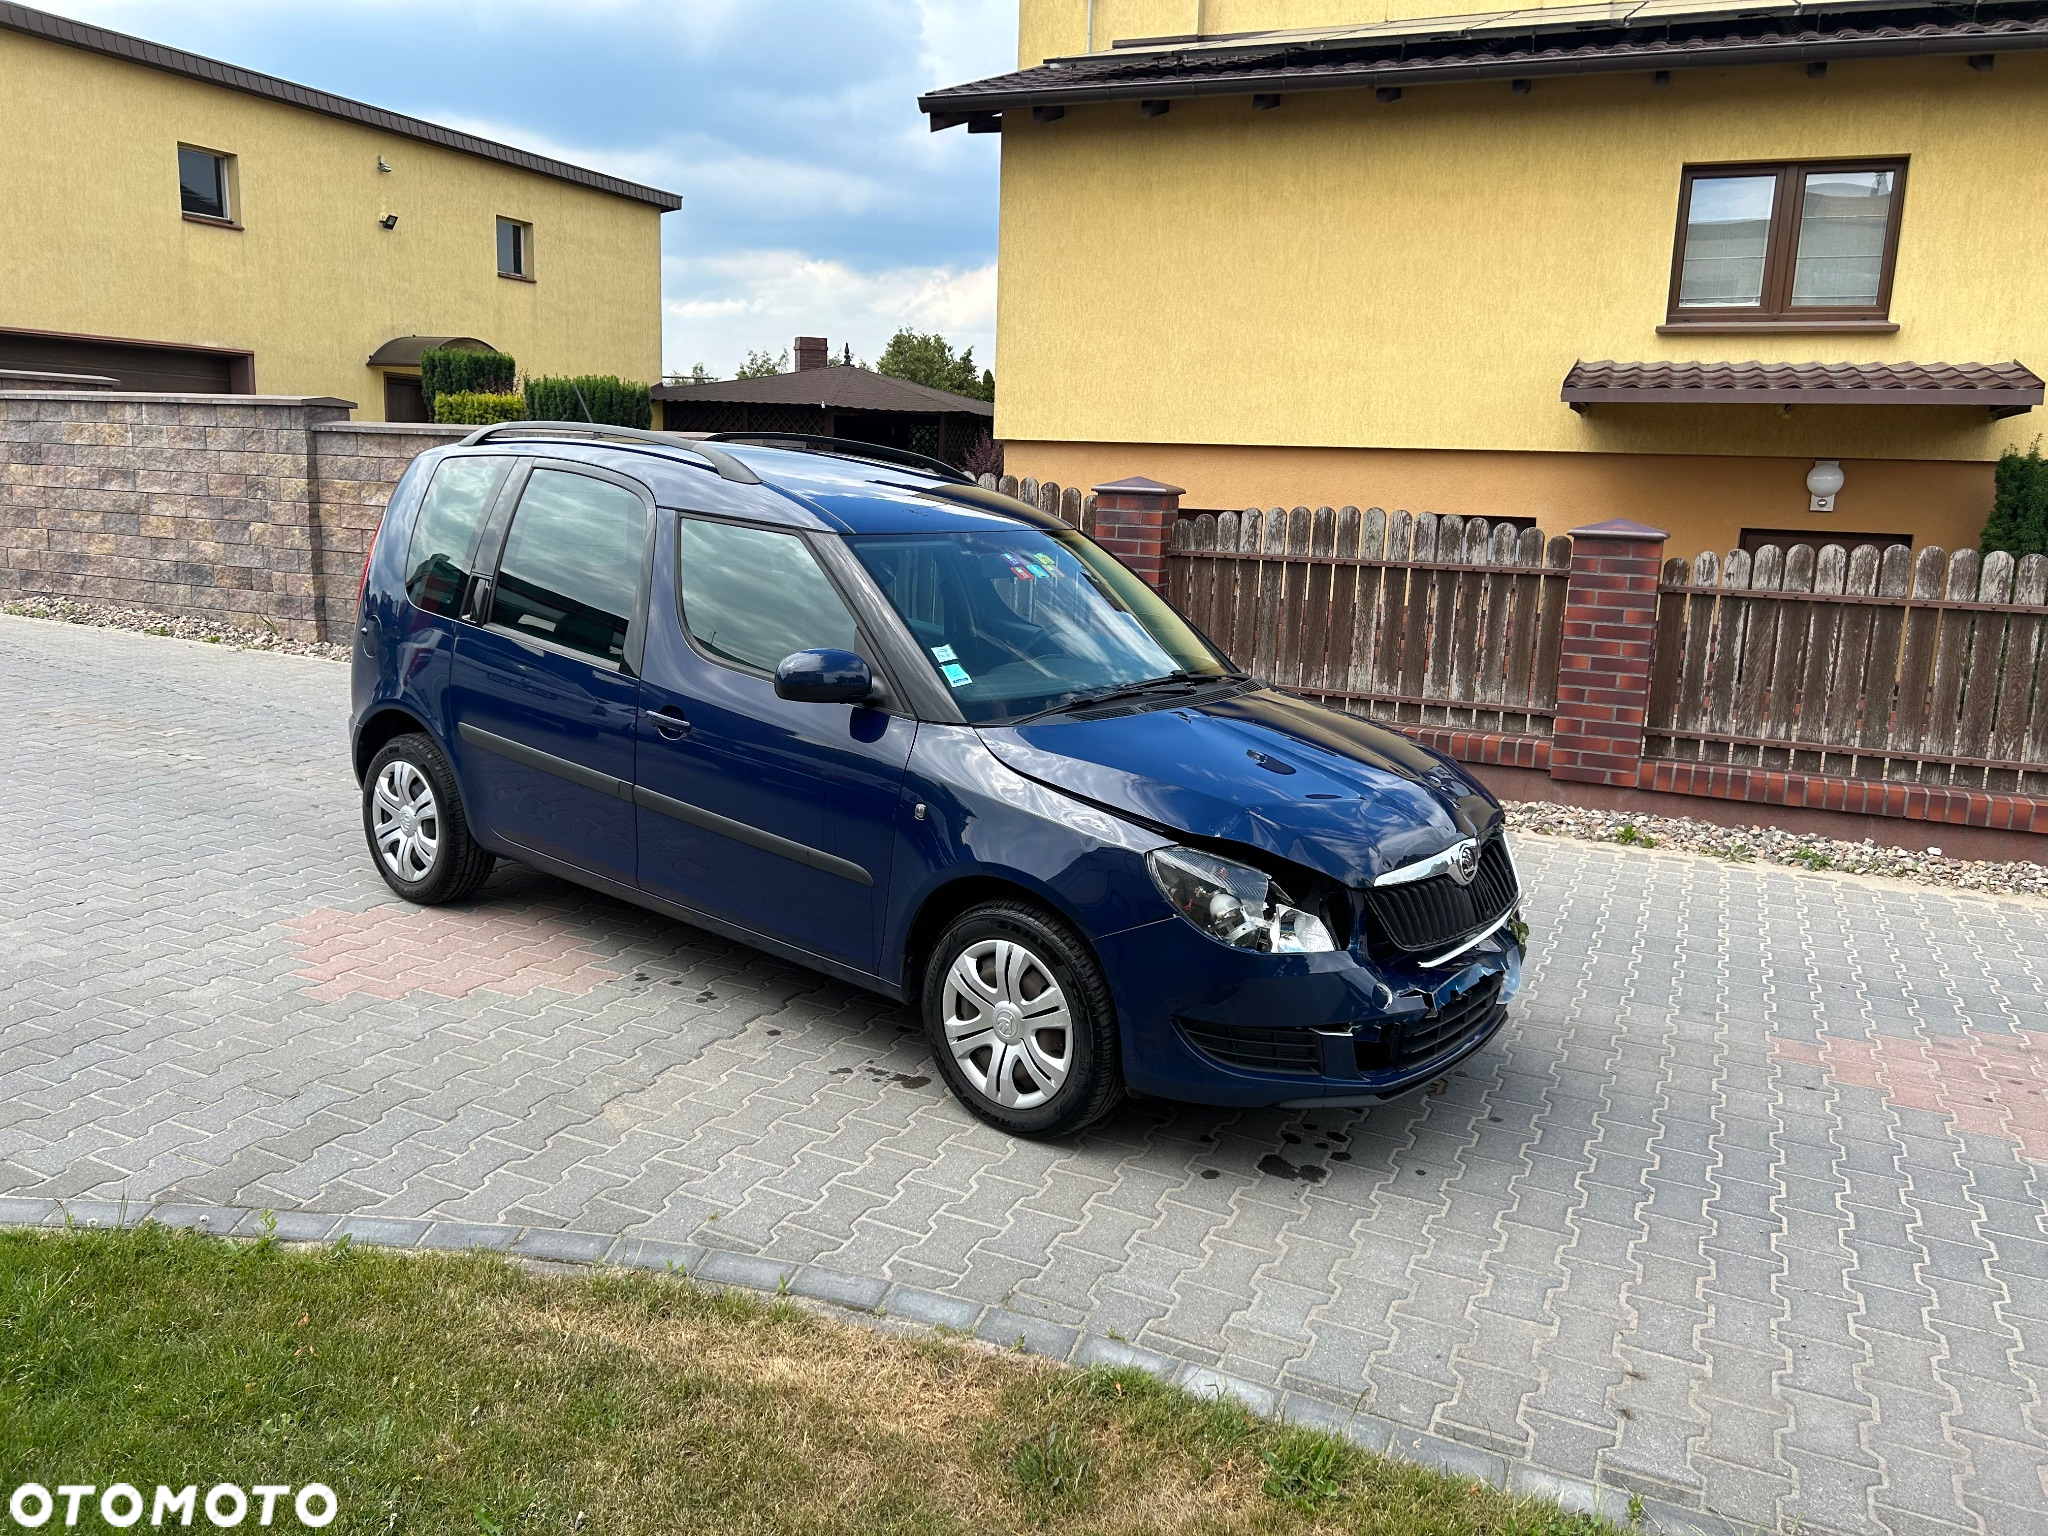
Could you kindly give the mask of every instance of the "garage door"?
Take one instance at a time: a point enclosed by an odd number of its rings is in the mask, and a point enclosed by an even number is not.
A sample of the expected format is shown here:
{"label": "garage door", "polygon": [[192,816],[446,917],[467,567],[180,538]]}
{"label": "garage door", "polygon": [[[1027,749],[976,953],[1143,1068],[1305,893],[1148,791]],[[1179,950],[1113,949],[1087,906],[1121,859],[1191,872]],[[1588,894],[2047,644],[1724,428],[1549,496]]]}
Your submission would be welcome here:
{"label": "garage door", "polygon": [[0,367],[112,376],[124,390],[188,393],[249,393],[253,391],[253,356],[245,353],[151,345],[94,338],[7,331],[0,331]]}

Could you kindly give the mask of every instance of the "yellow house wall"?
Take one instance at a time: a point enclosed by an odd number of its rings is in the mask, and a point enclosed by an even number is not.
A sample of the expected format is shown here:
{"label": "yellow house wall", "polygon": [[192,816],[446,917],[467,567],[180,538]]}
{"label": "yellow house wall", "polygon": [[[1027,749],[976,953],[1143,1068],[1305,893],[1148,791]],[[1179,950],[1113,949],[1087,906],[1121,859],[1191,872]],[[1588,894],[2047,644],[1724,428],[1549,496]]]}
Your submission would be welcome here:
{"label": "yellow house wall", "polygon": [[[2048,296],[2039,253],[2048,243],[2048,161],[2033,151],[2048,121],[2048,58],[2018,53],[1977,74],[1957,58],[1837,64],[1819,81],[1796,67],[1677,72],[1667,89],[1640,74],[1544,80],[1519,98],[1504,83],[1417,89],[1384,106],[1366,92],[1293,92],[1278,111],[1253,112],[1245,98],[1176,101],[1167,116],[1144,120],[1130,104],[1083,107],[1046,126],[1011,113],[1003,139],[998,436],[1015,443],[1019,469],[1081,484],[1080,458],[1061,474],[1040,445],[1098,443],[1370,451],[1345,457],[1347,485],[1320,484],[1309,503],[1395,496],[1366,477],[1395,469],[1386,453],[1670,458],[1662,483],[1683,475],[1714,496],[1713,460],[1740,455],[1776,460],[1794,488],[1757,512],[1730,511],[1722,525],[1794,526],[1806,503],[1796,484],[1816,456],[1852,460],[1843,506],[1865,530],[1978,527],[1989,498],[1985,461],[2040,432],[2033,415],[1995,423],[1982,410],[1861,407],[1565,407],[1558,391],[1573,360],[2019,361],[2048,368]],[[1892,310],[1897,335],[1782,333],[1663,336],[1681,167],[1687,162],[1909,155]],[[1571,482],[1603,517],[1642,475],[1567,464],[1529,472],[1550,486]],[[1466,497],[1458,512],[1517,491],[1511,457],[1425,477]],[[1242,496],[1243,478],[1188,485],[1191,505],[1289,499],[1279,486]],[[1118,470],[1200,479],[1200,457]],[[1899,460],[1948,461],[1948,471],[1907,476]]]}
{"label": "yellow house wall", "polygon": [[[1582,4],[1585,0],[1519,0],[1515,6],[1482,4],[1475,0],[1092,0],[1094,51],[1106,51],[1115,40],[1187,35],[1216,36],[1252,31],[1352,25],[1417,18]],[[1020,0],[1019,63],[1027,68],[1051,57],[1088,52],[1091,0]]]}
{"label": "yellow house wall", "polygon": [[[360,403],[359,419],[383,418],[383,375],[363,365],[375,347],[401,334],[475,335],[513,354],[525,373],[604,373],[655,383],[660,369],[658,208],[362,126],[15,33],[0,32],[0,78],[8,81],[8,216],[0,224],[0,326],[254,351],[256,389],[266,393],[334,395]],[[181,217],[176,154],[180,142],[237,156],[241,230],[192,223]],[[497,275],[494,221],[500,214],[534,224],[534,283]],[[390,233],[376,222],[386,212],[400,215]]]}

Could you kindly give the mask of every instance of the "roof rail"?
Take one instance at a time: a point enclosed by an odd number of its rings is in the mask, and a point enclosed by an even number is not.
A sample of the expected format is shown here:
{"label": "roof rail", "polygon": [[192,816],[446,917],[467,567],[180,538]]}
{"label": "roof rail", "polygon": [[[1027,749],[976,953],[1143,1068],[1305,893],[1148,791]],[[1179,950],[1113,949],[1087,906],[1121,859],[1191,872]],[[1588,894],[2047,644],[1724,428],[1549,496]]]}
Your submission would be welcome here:
{"label": "roof rail", "polygon": [[734,431],[710,434],[704,441],[745,443],[857,460],[912,468],[960,483],[974,484],[973,477],[941,460],[913,452],[859,441],[816,434],[768,431]]}
{"label": "roof rail", "polygon": [[535,435],[564,436],[642,442],[696,455],[710,465],[726,480],[749,484],[762,484],[758,474],[736,457],[703,441],[688,441],[657,432],[608,424],[530,420],[497,423],[480,428],[463,439],[460,446],[480,445],[502,435]]}

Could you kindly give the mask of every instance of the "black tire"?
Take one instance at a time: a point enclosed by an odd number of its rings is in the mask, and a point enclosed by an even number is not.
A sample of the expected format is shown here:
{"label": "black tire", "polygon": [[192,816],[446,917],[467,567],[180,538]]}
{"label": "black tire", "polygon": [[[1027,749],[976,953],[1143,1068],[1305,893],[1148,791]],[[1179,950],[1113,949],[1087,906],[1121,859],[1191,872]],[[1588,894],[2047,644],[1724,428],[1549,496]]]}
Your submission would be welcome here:
{"label": "black tire", "polygon": [[[951,922],[933,945],[923,972],[921,1002],[927,1038],[940,1073],[961,1102],[986,1122],[1013,1135],[1053,1138],[1079,1131],[1108,1115],[1125,1096],[1116,1015],[1108,985],[1090,949],[1065,924],[1037,906],[1021,901],[999,901],[977,906]],[[1003,980],[987,981],[993,961],[1021,950],[1026,957],[1017,989],[1029,1004],[1045,994],[1047,981],[1058,988],[1065,1005],[1067,1052],[1063,1078],[1046,1094],[1038,1063],[1056,1060],[1044,1047],[1058,1032],[1029,1029],[1029,1016],[1014,1011],[1005,1023],[1018,1034],[999,1047],[992,1024],[982,1033],[968,1032],[965,1041],[981,1040],[963,1065],[948,1032],[949,1013],[963,1025],[979,1022],[974,1009],[986,1005],[991,1016],[1003,1003],[968,999],[964,986],[949,986],[956,962],[978,950],[967,963],[999,994]],[[1039,1102],[1006,1104],[991,1096],[984,1080],[993,1064],[1008,1059],[1012,1094],[1021,1099],[1044,1093]]]}
{"label": "black tire", "polygon": [[[438,746],[425,734],[413,733],[394,738],[375,755],[363,779],[362,822],[375,866],[388,885],[401,897],[426,906],[460,901],[474,893],[494,869],[495,857],[475,843],[469,831],[452,770]],[[431,795],[432,856],[421,859],[422,845],[409,830],[398,831],[398,842],[390,854],[380,843],[379,789],[390,772],[400,783],[424,783]],[[427,828],[430,818],[420,814],[408,827]],[[396,827],[386,822],[387,844]]]}

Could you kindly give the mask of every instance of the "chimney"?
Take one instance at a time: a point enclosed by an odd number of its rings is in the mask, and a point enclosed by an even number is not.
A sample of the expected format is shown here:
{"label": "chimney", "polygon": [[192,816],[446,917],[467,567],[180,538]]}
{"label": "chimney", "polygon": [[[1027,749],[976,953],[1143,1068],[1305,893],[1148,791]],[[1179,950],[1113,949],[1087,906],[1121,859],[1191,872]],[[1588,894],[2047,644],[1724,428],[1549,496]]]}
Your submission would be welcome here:
{"label": "chimney", "polygon": [[827,338],[821,337],[797,336],[795,340],[795,365],[798,372],[825,368],[828,364],[829,350]]}

